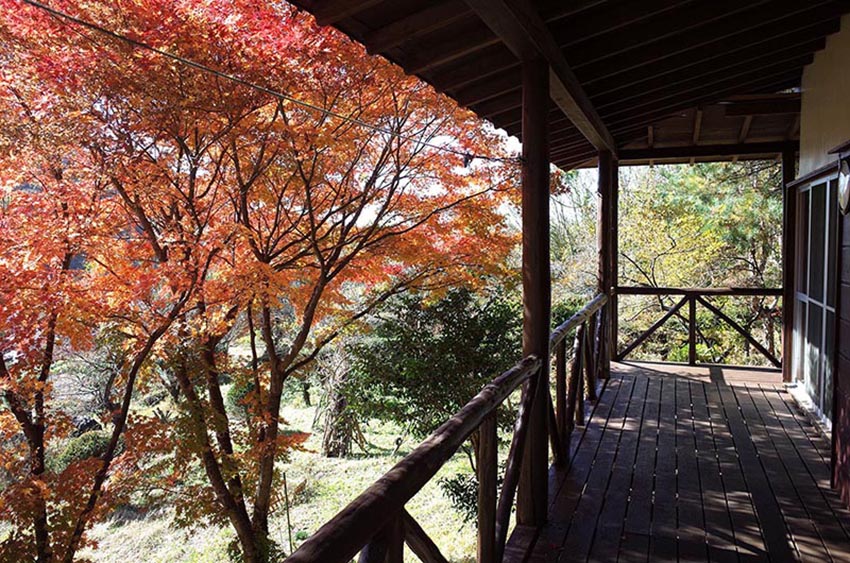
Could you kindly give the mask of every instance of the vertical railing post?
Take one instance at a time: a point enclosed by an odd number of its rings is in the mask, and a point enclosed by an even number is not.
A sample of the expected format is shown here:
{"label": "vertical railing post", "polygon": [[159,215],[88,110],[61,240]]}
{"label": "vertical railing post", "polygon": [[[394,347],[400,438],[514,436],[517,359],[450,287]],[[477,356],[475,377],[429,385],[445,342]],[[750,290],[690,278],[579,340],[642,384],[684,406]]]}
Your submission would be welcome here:
{"label": "vertical railing post", "polygon": [[594,337],[590,321],[586,321],[584,325],[585,329],[585,338],[582,350],[584,357],[586,386],[587,398],[592,401],[597,401],[596,382],[596,367],[594,363],[592,350]]}
{"label": "vertical railing post", "polygon": [[689,365],[693,366],[697,364],[696,343],[696,296],[692,294],[688,296],[689,312],[689,329],[688,333],[689,337],[688,356]]}
{"label": "vertical railing post", "polygon": [[583,426],[585,417],[584,414],[584,405],[586,385],[586,370],[584,369],[585,355],[583,351],[586,343],[587,336],[586,329],[586,324],[581,324],[577,333],[576,347],[574,351],[575,365],[577,368],[576,374],[577,388],[575,407],[575,420],[578,425]]}
{"label": "vertical railing post", "polygon": [[495,536],[496,531],[497,483],[498,449],[496,415],[488,416],[479,428],[479,441],[477,462],[478,484],[478,528],[477,563],[496,563]]}
{"label": "vertical railing post", "polygon": [[568,454],[570,450],[570,443],[572,432],[575,426],[576,420],[580,420],[583,415],[578,415],[578,403],[583,400],[580,390],[582,365],[582,357],[580,353],[580,344],[583,338],[584,328],[580,326],[575,336],[573,349],[574,353],[571,365],[570,370],[567,394],[566,435],[566,446]]}
{"label": "vertical railing post", "polygon": [[358,559],[358,563],[403,563],[404,535],[403,519],[401,513],[396,517],[391,519],[389,523],[380,531],[371,540],[362,550]]}
{"label": "vertical railing post", "polygon": [[570,439],[567,433],[567,396],[566,343],[566,338],[563,338],[558,344],[556,348],[556,415],[559,434],[566,442]]}
{"label": "vertical railing post", "polygon": [[783,380],[790,383],[793,377],[792,364],[795,288],[794,269],[796,242],[796,231],[797,197],[796,190],[788,186],[795,178],[795,168],[796,156],[794,150],[787,150],[782,153],[783,222],[782,237],[782,271],[783,293],[782,332],[782,364]]}
{"label": "vertical railing post", "polygon": [[550,104],[549,85],[549,65],[543,58],[522,61],[522,259],[523,281],[523,356],[536,355],[541,361],[541,368],[535,376],[538,385],[524,384],[524,394],[535,388],[532,399],[527,442],[525,446],[517,500],[517,522],[525,525],[540,526],[546,522],[548,502],[548,369],[551,299],[549,224],[549,165],[548,120]]}

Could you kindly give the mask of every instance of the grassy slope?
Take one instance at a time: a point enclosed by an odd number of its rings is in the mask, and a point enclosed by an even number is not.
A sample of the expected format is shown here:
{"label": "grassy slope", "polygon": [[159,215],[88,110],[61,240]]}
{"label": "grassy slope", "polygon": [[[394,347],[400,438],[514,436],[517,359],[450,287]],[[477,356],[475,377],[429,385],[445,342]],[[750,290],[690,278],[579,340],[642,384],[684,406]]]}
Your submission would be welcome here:
{"label": "grassy slope", "polygon": [[[304,482],[304,492],[294,496],[290,513],[293,537],[297,548],[300,538],[309,535],[346,505],[406,453],[405,449],[415,445],[410,437],[396,456],[391,455],[395,439],[399,436],[399,430],[391,425],[373,424],[363,432],[372,446],[369,456],[356,456],[351,459],[327,459],[318,454],[321,438],[319,434],[312,435],[306,446],[314,451],[293,453],[290,462],[279,467],[286,472],[290,493],[294,492]],[[188,531],[173,528],[169,514],[160,512],[135,520],[97,524],[89,536],[98,543],[96,549],[89,549],[80,555],[96,563],[134,561],[157,563],[185,562],[200,563],[227,561],[226,546],[234,536],[230,528],[200,527]],[[460,516],[451,506],[435,478],[407,506],[408,510],[420,523],[450,560],[457,563],[475,561],[475,529],[471,524],[464,525]],[[282,413],[292,429],[310,431],[315,409],[291,406],[283,409]],[[288,552],[288,544],[285,511],[281,505],[273,521],[272,537]],[[437,477],[470,471],[466,456],[457,455],[443,469]]]}

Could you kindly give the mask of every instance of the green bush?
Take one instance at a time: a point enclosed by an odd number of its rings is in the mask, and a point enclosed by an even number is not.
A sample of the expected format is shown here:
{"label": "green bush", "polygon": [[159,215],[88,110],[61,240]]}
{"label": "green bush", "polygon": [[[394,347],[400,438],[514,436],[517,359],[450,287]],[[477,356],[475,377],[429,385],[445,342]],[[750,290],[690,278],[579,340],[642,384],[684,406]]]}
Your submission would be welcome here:
{"label": "green bush", "polygon": [[553,329],[557,327],[568,320],[586,305],[590,299],[582,295],[569,295],[557,301],[553,302],[551,314],[552,326]]}
{"label": "green bush", "polygon": [[[270,539],[261,542],[260,549],[261,552],[260,557],[261,560],[270,562],[281,561],[285,558],[286,554],[276,542]],[[228,543],[227,552],[230,563],[243,563],[244,559],[241,546],[237,538]]]}
{"label": "green bush", "polygon": [[63,471],[72,463],[95,457],[100,457],[106,452],[110,437],[108,433],[101,431],[91,431],[70,440],[65,448],[56,458],[54,463],[55,471],[59,472]]}
{"label": "green bush", "polygon": [[374,324],[371,332],[348,347],[352,358],[352,368],[344,389],[351,411],[365,421],[374,418],[397,423],[408,428],[416,439],[424,438],[462,407],[495,377],[515,363],[521,357],[521,307],[518,301],[500,293],[477,294],[465,289],[452,289],[439,301],[429,302],[423,294],[403,295],[391,301]]}
{"label": "green bush", "polygon": [[[452,506],[463,518],[464,523],[474,522],[477,527],[478,505],[478,480],[476,474],[457,473],[452,476],[441,478],[438,483]],[[504,479],[504,464],[500,464],[496,485],[497,491],[501,490]]]}
{"label": "green bush", "polygon": [[243,382],[234,382],[227,392],[226,398],[227,406],[233,411],[244,415],[247,411],[247,406],[245,402],[246,397],[254,390],[254,384],[250,381]]}

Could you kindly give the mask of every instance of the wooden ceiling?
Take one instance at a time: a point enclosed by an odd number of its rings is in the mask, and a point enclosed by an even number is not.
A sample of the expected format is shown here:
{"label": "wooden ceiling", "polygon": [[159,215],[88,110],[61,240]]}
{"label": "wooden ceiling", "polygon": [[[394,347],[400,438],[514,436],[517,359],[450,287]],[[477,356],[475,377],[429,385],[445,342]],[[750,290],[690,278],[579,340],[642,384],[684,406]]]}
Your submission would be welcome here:
{"label": "wooden ceiling", "polygon": [[850,12],[849,0],[316,0],[295,0],[295,4],[313,13],[321,25],[334,25],[366,46],[370,53],[383,55],[509,133],[520,137],[521,101],[520,58],[533,51],[549,59],[553,80],[550,127],[551,161],[565,170],[593,163],[599,148],[613,146],[623,163],[675,162],[776,156],[785,142],[799,139],[799,89],[803,68],[825,44],[827,36],[839,30],[841,14]]}

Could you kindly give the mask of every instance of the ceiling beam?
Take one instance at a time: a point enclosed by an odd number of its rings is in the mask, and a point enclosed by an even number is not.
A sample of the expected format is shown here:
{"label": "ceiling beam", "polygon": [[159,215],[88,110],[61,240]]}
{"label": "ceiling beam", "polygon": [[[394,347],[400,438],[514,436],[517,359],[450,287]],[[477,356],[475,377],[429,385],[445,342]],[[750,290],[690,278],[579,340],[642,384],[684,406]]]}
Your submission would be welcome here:
{"label": "ceiling beam", "polygon": [[537,7],[547,23],[555,22],[561,19],[574,16],[598,6],[608,4],[610,0],[573,0],[565,2],[564,0],[538,0]]}
{"label": "ceiling beam", "polygon": [[440,33],[427,38],[422,42],[416,45],[416,49],[403,61],[403,67],[410,74],[421,74],[466,56],[477,53],[486,48],[500,43],[499,37],[477,19],[470,19],[469,21],[463,20],[453,25],[444,27]]}
{"label": "ceiling beam", "polygon": [[752,60],[785,50],[796,49],[813,52],[822,49],[825,42],[825,37],[839,30],[839,19],[832,20],[795,30],[791,33],[781,33],[755,43],[750,42],[755,34],[742,37],[738,40],[726,42],[728,49],[718,44],[710,44],[675,56],[652,65],[650,73],[644,66],[587,85],[588,94],[596,100],[598,96],[606,97],[606,101],[614,100],[622,96],[627,96],[634,92],[641,92],[661,88],[689,77],[703,74],[742,60]]}
{"label": "ceiling beam", "polygon": [[723,104],[725,115],[729,117],[734,117],[760,115],[800,114],[801,110],[801,100],[799,96],[792,96],[785,99],[778,99],[738,101]]}
{"label": "ceiling beam", "polygon": [[471,66],[467,58],[455,60],[451,64],[438,69],[428,71],[425,75],[429,81],[446,91],[453,91],[513,68],[519,68],[519,63],[507,47],[499,43],[475,53],[474,58],[475,64]]}
{"label": "ceiling beam", "polygon": [[498,119],[498,115],[513,110],[518,109],[522,107],[522,93],[520,89],[514,90],[475,105],[471,108],[480,116],[486,119]]}
{"label": "ceiling beam", "polygon": [[666,104],[658,106],[651,111],[630,116],[612,126],[612,133],[620,138],[631,134],[640,136],[645,126],[672,116],[678,112],[691,108],[698,104],[709,103],[721,96],[729,95],[743,91],[777,90],[789,87],[799,81],[801,69],[796,69],[786,73],[781,73],[754,80],[745,84],[738,84],[715,91],[695,93],[691,96],[670,101]]}
{"label": "ceiling beam", "polygon": [[384,0],[313,0],[305,5],[314,15],[319,25],[332,25],[344,19],[355,15],[379,3]]}
{"label": "ceiling beam", "polygon": [[677,2],[677,9],[661,17],[650,20],[639,26],[614,34],[606,34],[578,43],[573,43],[568,52],[575,69],[591,66],[604,59],[616,59],[659,43],[664,43],[674,40],[689,40],[696,33],[701,33],[703,29],[732,28],[744,17],[750,14],[764,14],[763,6],[769,3],[773,0],[751,0],[744,2],[737,0],[714,0],[710,2],[699,2],[694,5]]}
{"label": "ceiling beam", "polygon": [[[822,39],[838,30],[841,11],[834,2],[825,4],[825,0],[812,0],[804,12],[796,11],[789,18],[787,11],[765,14],[764,25],[751,29],[737,30],[731,35],[721,29],[715,40],[694,46],[687,36],[665,43],[664,57],[654,56],[651,61],[640,60],[635,64],[622,65],[633,52],[596,64],[578,73],[587,93],[594,98],[600,94],[615,96],[620,89],[628,92],[641,91],[634,85],[649,80],[662,80],[664,75],[674,81],[683,69],[700,66],[722,57],[728,63],[731,57],[765,55],[771,52],[816,39]],[[448,62],[439,64],[428,69],[425,78],[446,92],[519,65],[502,43],[479,50],[474,50]],[[437,52],[444,47],[437,42],[427,48]],[[445,43],[452,41],[452,34],[447,34],[439,40]],[[647,66],[651,62],[651,72],[647,72]],[[596,9],[585,15],[592,16]],[[609,11],[614,6],[605,6]],[[750,55],[749,50],[757,51]],[[572,2],[565,5],[573,6]]]}
{"label": "ceiling beam", "polygon": [[[698,28],[683,36],[673,36],[631,51],[623,52],[605,62],[586,65],[579,72],[585,85],[630,71],[626,79],[630,84],[634,75],[646,77],[649,64],[651,67],[651,76],[656,76],[660,70],[676,72],[689,65],[696,64],[711,54],[719,56],[734,50],[766,41],[802,28],[830,21],[840,17],[841,9],[833,2],[822,0],[806,2],[783,2],[784,9],[764,10],[753,13],[747,12],[738,14],[738,19],[724,20]],[[624,77],[613,78],[612,83],[619,83]]]}
{"label": "ceiling beam", "polygon": [[412,39],[431,33],[471,14],[471,10],[464,4],[455,0],[447,0],[429,6],[424,9],[417,11],[381,28],[371,31],[364,36],[363,40],[369,54],[383,53]]}
{"label": "ceiling beam", "polygon": [[695,112],[693,131],[692,142],[693,145],[697,145],[700,139],[703,119],[703,111],[701,108],[697,108]]}
{"label": "ceiling beam", "polygon": [[748,115],[744,118],[738,137],[738,142],[743,143],[749,135],[753,120],[753,115]]}
{"label": "ceiling beam", "polygon": [[774,61],[756,68],[744,68],[734,72],[726,72],[722,71],[712,74],[710,78],[704,77],[686,82],[664,91],[645,95],[637,98],[600,109],[609,123],[614,123],[626,116],[638,114],[665,105],[669,101],[699,93],[711,93],[722,88],[726,92],[734,92],[737,84],[745,85],[756,79],[790,71],[800,69],[811,62],[813,55],[807,54],[790,59]]}
{"label": "ceiling beam", "polygon": [[796,151],[799,147],[799,143],[795,142],[784,141],[782,142],[708,145],[675,147],[658,147],[646,149],[621,149],[619,155],[620,161],[678,158],[698,158],[780,154],[788,149]]}
{"label": "ceiling beam", "polygon": [[466,0],[467,3],[521,61],[540,56],[545,59],[550,67],[550,96],[589,141],[599,150],[608,150],[616,154],[616,145],[613,138],[593,106],[583,88],[567,63],[560,49],[540,16],[525,4],[515,0]]}
{"label": "ceiling beam", "polygon": [[492,77],[487,80],[478,82],[454,92],[453,97],[460,105],[468,107],[501,95],[509,92],[518,91],[521,87],[521,70],[518,66]]}
{"label": "ceiling beam", "polygon": [[567,47],[607,34],[624,32],[628,27],[640,24],[654,17],[669,18],[668,12],[678,10],[700,1],[698,0],[681,0],[675,3],[668,0],[643,0],[639,2],[611,2],[599,6],[594,9],[556,23],[550,27],[553,36],[557,37],[561,47]]}
{"label": "ceiling beam", "polygon": [[771,49],[736,52],[699,65],[686,68],[674,74],[664,74],[645,80],[625,91],[618,89],[612,92],[605,91],[597,94],[595,89],[589,89],[589,93],[599,111],[603,111],[606,106],[616,103],[621,103],[654,92],[662,93],[672,87],[691,81],[699,80],[716,75],[742,69],[756,69],[776,61],[789,59],[818,51],[825,46],[825,38],[819,38],[800,44],[783,45],[783,44],[770,45]]}

